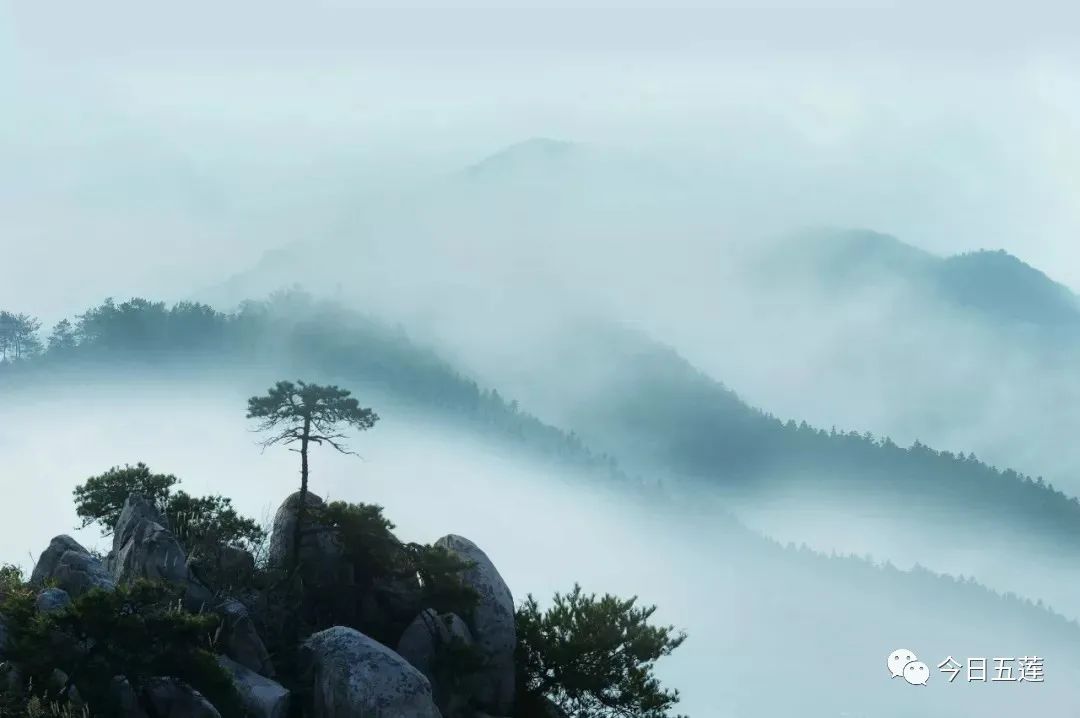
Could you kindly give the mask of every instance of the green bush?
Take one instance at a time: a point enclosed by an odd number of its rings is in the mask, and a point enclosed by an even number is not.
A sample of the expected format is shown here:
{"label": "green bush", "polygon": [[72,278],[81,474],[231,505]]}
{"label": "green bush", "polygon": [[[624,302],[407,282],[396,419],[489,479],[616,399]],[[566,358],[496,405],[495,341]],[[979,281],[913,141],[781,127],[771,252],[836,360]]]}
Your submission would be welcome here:
{"label": "green bush", "polygon": [[463,582],[462,573],[472,567],[472,563],[460,559],[443,547],[412,543],[407,545],[410,559],[409,566],[419,577],[421,584],[421,602],[425,608],[431,608],[440,613],[454,613],[466,620],[470,620],[479,597],[475,590]]}
{"label": "green bush", "polygon": [[100,475],[89,478],[74,489],[76,512],[82,521],[82,528],[96,523],[108,532],[114,531],[124,504],[130,494],[139,494],[154,504],[163,515],[180,542],[191,554],[212,555],[223,545],[233,545],[250,550],[259,546],[265,537],[265,531],[253,520],[239,515],[232,506],[231,499],[219,496],[193,497],[183,491],[172,492],[179,481],[174,475],[152,473],[146,464],[139,462],[134,466],[114,467]]}
{"label": "green bush", "polygon": [[377,505],[360,503],[356,504],[336,501],[314,510],[313,522],[334,531],[342,545],[346,557],[353,565],[358,580],[365,581],[394,575],[408,568],[405,564],[406,557],[402,545],[393,534],[394,524],[383,516],[383,507]]}
{"label": "green bush", "polygon": [[133,493],[140,494],[164,513],[171,488],[180,481],[172,474],[153,474],[145,463],[139,462],[134,466],[114,467],[100,475],[88,478],[85,483],[76,487],[73,492],[76,506],[76,512],[82,521],[81,527],[97,524],[110,533],[116,526],[126,499]]}
{"label": "green bush", "polygon": [[359,503],[332,502],[318,512],[318,522],[336,532],[348,560],[352,563],[357,578],[363,589],[382,579],[404,578],[419,578],[421,590],[420,601],[423,608],[432,608],[441,613],[451,612],[467,618],[477,602],[477,594],[462,582],[460,573],[472,566],[440,547],[414,543],[404,544],[393,535],[394,524],[383,516],[382,506]]}
{"label": "green bush", "polygon": [[21,590],[24,586],[24,576],[21,568],[12,564],[0,564],[0,600],[11,594]]}
{"label": "green bush", "polygon": [[517,610],[519,718],[546,716],[545,705],[547,699],[575,718],[613,718],[632,715],[641,718],[667,718],[669,710],[678,702],[678,692],[665,690],[653,675],[654,661],[668,655],[684,642],[685,636],[672,628],[648,625],[656,606],[638,607],[636,598],[622,599],[609,595],[599,598],[585,593],[577,585],[566,595],[556,594],[552,606],[544,613],[531,594]]}
{"label": "green bush", "polygon": [[33,593],[13,594],[0,605],[11,638],[6,658],[18,665],[33,695],[56,700],[56,695],[45,695],[55,669],[63,672],[93,712],[109,716],[118,710],[110,687],[113,676],[125,676],[138,691],[149,678],[171,675],[195,688],[216,706],[224,718],[240,718],[244,713],[229,676],[217,663],[212,644],[219,620],[212,614],[191,614],[180,609],[180,593],[172,587],[143,581],[111,591],[95,590],[75,599],[67,609],[47,615],[36,612]]}

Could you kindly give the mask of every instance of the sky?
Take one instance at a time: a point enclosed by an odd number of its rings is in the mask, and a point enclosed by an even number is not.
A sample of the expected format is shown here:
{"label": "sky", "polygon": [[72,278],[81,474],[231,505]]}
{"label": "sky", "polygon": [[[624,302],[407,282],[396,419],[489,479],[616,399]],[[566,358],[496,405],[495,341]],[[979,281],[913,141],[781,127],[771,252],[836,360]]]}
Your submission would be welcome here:
{"label": "sky", "polygon": [[1075,55],[1066,33],[1076,9],[1028,6],[1022,15],[978,6],[766,4],[753,10],[731,6],[677,10],[637,7],[463,9],[445,4],[388,10],[341,2],[211,4],[203,0],[167,8],[126,1],[79,5],[8,0],[0,9],[0,248],[12,265],[26,268],[0,283],[0,303],[53,319],[111,295],[139,293],[178,299],[254,264],[265,250],[288,243],[352,232],[363,209],[531,136],[554,137],[650,155],[673,167],[694,167],[720,192],[745,199],[738,230],[754,234],[818,224],[871,227],[940,253],[1003,247],[1074,287],[1080,287],[1076,236],[1080,226],[1080,144],[1072,130],[1080,119]]}

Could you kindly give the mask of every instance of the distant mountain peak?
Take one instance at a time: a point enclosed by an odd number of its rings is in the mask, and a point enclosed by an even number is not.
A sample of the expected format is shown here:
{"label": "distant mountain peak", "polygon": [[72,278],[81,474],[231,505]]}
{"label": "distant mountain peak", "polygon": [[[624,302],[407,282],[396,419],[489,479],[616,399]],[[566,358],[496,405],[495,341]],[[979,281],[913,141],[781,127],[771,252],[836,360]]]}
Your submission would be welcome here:
{"label": "distant mountain peak", "polygon": [[947,258],[941,265],[942,289],[955,301],[963,305],[997,314],[1006,318],[1042,324],[1061,324],[1076,325],[1080,320],[1080,303],[1069,288],[1053,280],[1044,273],[1005,251],[1000,249],[969,252]]}
{"label": "distant mountain peak", "polygon": [[467,173],[476,176],[495,174],[541,164],[549,165],[555,163],[561,163],[577,155],[582,146],[574,142],[544,137],[534,137],[511,145],[502,149],[467,168]]}

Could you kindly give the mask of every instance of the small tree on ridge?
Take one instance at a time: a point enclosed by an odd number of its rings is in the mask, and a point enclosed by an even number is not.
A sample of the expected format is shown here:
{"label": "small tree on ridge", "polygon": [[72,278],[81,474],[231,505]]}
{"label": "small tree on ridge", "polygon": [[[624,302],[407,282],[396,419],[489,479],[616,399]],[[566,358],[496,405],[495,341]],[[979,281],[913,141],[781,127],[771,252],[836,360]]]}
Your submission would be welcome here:
{"label": "small tree on ridge", "polygon": [[341,431],[348,426],[362,431],[372,428],[379,418],[372,409],[361,407],[350,391],[334,386],[323,386],[302,382],[279,381],[264,395],[249,398],[247,418],[259,420],[257,431],[272,432],[261,443],[263,447],[279,444],[289,445],[299,443],[299,449],[290,449],[301,454],[301,482],[289,568],[294,571],[299,567],[302,526],[305,517],[309,475],[309,448],[312,443],[319,445],[327,444],[341,453],[352,453],[344,443],[345,435]]}

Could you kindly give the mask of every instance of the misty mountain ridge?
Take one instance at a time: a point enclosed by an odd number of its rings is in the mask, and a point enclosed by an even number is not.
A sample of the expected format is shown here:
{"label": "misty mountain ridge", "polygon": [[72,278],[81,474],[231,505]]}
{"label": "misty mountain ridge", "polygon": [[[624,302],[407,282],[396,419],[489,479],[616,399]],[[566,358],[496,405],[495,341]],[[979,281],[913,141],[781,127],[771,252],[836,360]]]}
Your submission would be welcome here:
{"label": "misty mountain ridge", "polygon": [[573,142],[543,137],[534,137],[511,145],[499,150],[462,170],[467,175],[481,180],[504,181],[522,169],[531,173],[548,171],[565,172],[586,161],[584,148]]}
{"label": "misty mountain ridge", "polygon": [[[588,512],[626,497],[635,514],[620,511],[618,545],[672,551],[669,560],[639,565],[651,585],[663,584],[676,590],[659,601],[674,616],[691,616],[702,595],[684,591],[672,569],[672,555],[701,561],[694,571],[722,607],[688,629],[714,651],[738,651],[755,665],[782,651],[819,655],[859,676],[845,693],[803,674],[791,679],[799,697],[767,689],[772,678],[744,666],[723,677],[724,693],[687,700],[702,716],[737,708],[741,715],[777,715],[808,701],[834,716],[858,707],[871,714],[899,718],[915,709],[911,693],[881,698],[881,665],[859,658],[881,652],[883,615],[892,634],[929,655],[960,650],[991,655],[1008,649],[1050,655],[1062,682],[1080,666],[1072,593],[1076,561],[1075,501],[1011,472],[997,472],[972,458],[947,457],[920,445],[909,449],[859,435],[825,432],[771,418],[692,366],[675,351],[632,330],[612,325],[574,327],[576,340],[549,364],[565,384],[558,398],[577,398],[580,435],[534,418],[509,395],[486,389],[398,329],[338,306],[292,293],[246,305],[232,316],[197,305],[166,306],[141,300],[95,306],[79,320],[86,343],[67,356],[61,352],[3,367],[5,397],[36,397],[44,417],[55,417],[51,402],[70,402],[70,391],[41,391],[60,372],[75,386],[95,385],[95,376],[116,376],[116,383],[94,387],[100,396],[120,403],[132,397],[146,404],[123,408],[92,397],[88,403],[106,416],[122,415],[121,434],[160,405],[170,406],[170,435],[189,412],[211,482],[229,460],[215,449],[229,433],[209,424],[206,403],[172,404],[132,382],[142,375],[183,380],[174,388],[190,398],[198,381],[240,383],[227,407],[239,406],[248,386],[283,374],[335,381],[386,408],[386,425],[419,427],[421,410],[446,422],[442,441],[459,447],[467,436],[480,438],[484,455],[496,445],[536,463],[550,489],[561,483],[585,491],[579,505],[563,505],[558,516],[537,506],[545,531],[571,511]],[[867,503],[890,504],[903,521],[904,539],[894,537],[886,515],[869,537],[882,543],[864,552],[877,560],[833,557],[810,538],[790,546],[739,524],[738,491],[718,491],[734,481],[763,495],[783,484],[805,487],[809,500],[839,492]],[[445,467],[421,445],[410,443],[398,450],[417,453],[424,472],[415,492],[447,478]],[[1048,691],[1033,697],[1011,694],[995,700],[995,708],[1039,705],[1043,715],[1052,715],[1059,694]],[[351,472],[344,483],[329,484],[330,474],[320,461],[320,483],[350,497],[373,490],[370,469],[360,490]],[[683,681],[699,681],[716,666],[674,658],[670,670]],[[954,572],[940,570],[943,551],[978,551],[979,565],[956,563]],[[973,697],[942,691],[937,716],[972,705]],[[897,569],[910,561],[888,548],[906,545],[921,555],[923,568]],[[626,449],[620,469],[586,441]],[[559,532],[527,532],[550,553]],[[830,523],[846,523],[859,517],[838,504]],[[461,501],[472,498],[459,479],[446,488]],[[931,605],[964,606],[963,622],[949,611],[929,610]],[[667,546],[683,533],[693,537],[693,547]],[[1012,567],[1010,577],[1001,577],[989,557]],[[663,492],[651,492],[649,484],[656,476],[666,479]],[[212,387],[202,393],[223,399],[233,395]],[[1059,570],[1045,572],[1044,561],[1059,561]],[[938,518],[948,523],[946,531],[932,528]],[[595,391],[577,393],[594,381]]]}
{"label": "misty mountain ridge", "polygon": [[817,289],[828,293],[872,290],[883,282],[904,285],[906,301],[916,300],[921,306],[935,299],[944,305],[971,312],[987,321],[1007,327],[1015,323],[1055,328],[1080,328],[1080,299],[1067,287],[1053,280],[1044,273],[1003,250],[979,250],[946,257],[934,255],[889,235],[867,230],[848,230],[821,230],[798,234],[766,250],[760,271],[813,285]]}
{"label": "misty mountain ridge", "polygon": [[[508,392],[557,424],[537,419],[517,402],[478,384],[428,349],[419,348],[402,332],[340,307],[292,293],[265,303],[249,303],[236,315],[225,315],[197,305],[166,306],[141,300],[99,306],[81,316],[84,345],[73,355],[53,354],[31,364],[6,367],[9,380],[19,384],[36,375],[46,378],[55,371],[132,371],[139,366],[177,367],[191,375],[271,377],[281,372],[325,378],[469,425],[478,435],[496,438],[517,450],[586,472],[635,493],[649,493],[651,485],[629,478],[636,475],[665,479],[669,488],[691,499],[696,494],[723,496],[735,510],[796,492],[831,506],[838,519],[848,506],[875,511],[885,525],[900,525],[913,514],[926,525],[927,540],[950,534],[951,516],[964,515],[970,528],[950,535],[957,547],[980,545],[984,528],[993,526],[1000,542],[1026,541],[1049,560],[1073,556],[1080,547],[1080,506],[1076,499],[1011,470],[999,471],[969,456],[935,451],[920,443],[905,449],[888,440],[850,432],[825,431],[773,417],[748,405],[734,393],[691,366],[673,350],[634,332],[607,325],[576,332],[560,354],[537,358],[554,376],[532,376],[530,392],[523,385]],[[1019,591],[1019,585],[990,583],[998,589]],[[1050,591],[1036,594],[1062,604]]]}

